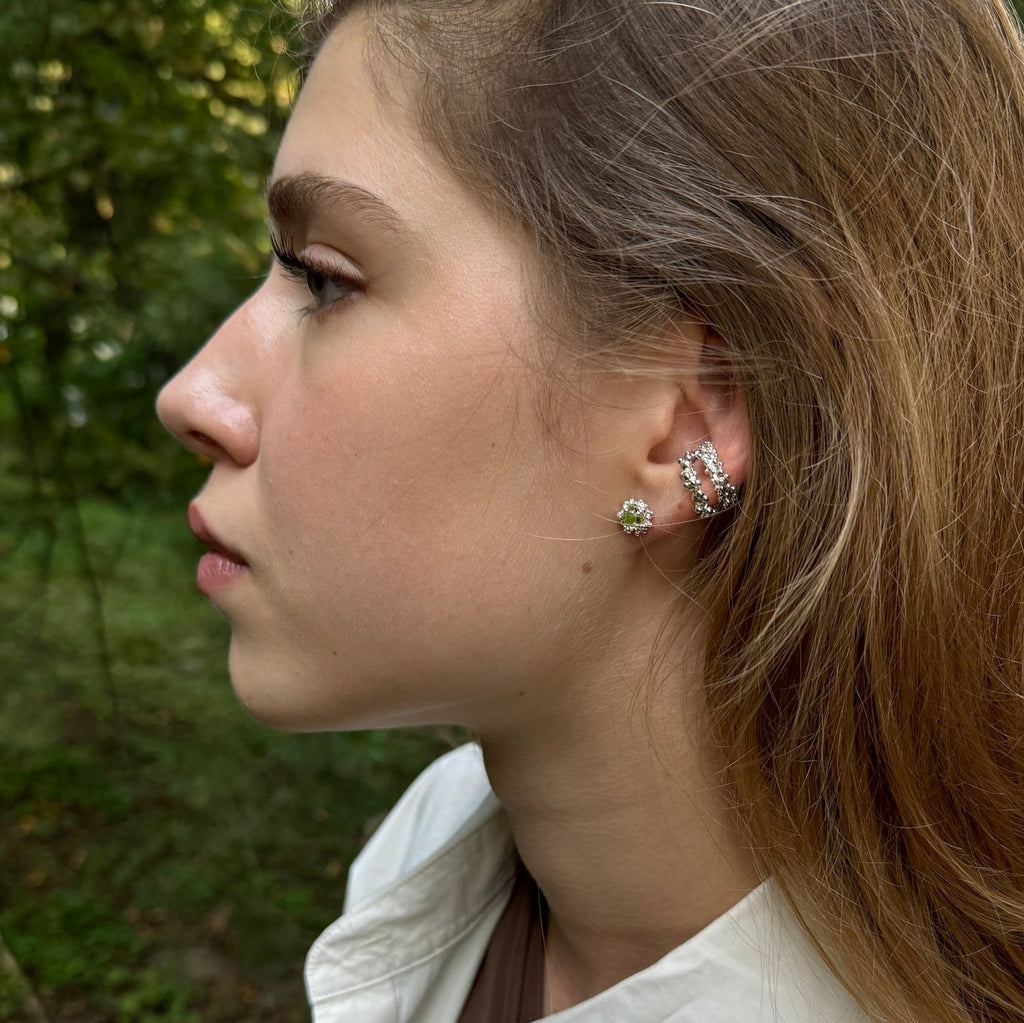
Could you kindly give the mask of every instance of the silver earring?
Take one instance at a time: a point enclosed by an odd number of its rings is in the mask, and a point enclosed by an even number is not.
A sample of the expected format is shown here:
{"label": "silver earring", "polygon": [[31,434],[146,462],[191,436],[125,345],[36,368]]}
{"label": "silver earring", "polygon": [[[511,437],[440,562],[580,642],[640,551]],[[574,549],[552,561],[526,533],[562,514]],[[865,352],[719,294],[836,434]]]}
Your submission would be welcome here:
{"label": "silver earring", "polygon": [[617,515],[618,520],[621,524],[625,533],[637,536],[643,536],[651,529],[653,514],[644,501],[630,498],[626,500]]}
{"label": "silver earring", "polygon": [[[738,502],[738,494],[723,467],[716,449],[710,441],[705,441],[694,451],[689,451],[678,461],[681,467],[680,478],[684,486],[691,494],[697,515],[701,518],[710,518],[735,506]],[[715,505],[711,505],[701,488],[696,470],[691,462],[699,459],[704,465],[708,476],[715,490],[717,499]]]}

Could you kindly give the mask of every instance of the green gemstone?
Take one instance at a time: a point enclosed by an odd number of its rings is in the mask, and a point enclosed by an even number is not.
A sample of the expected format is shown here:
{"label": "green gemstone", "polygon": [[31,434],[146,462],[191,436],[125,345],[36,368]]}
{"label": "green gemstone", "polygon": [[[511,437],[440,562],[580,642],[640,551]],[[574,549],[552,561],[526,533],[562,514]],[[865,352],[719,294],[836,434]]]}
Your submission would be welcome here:
{"label": "green gemstone", "polygon": [[646,532],[650,524],[650,511],[639,501],[631,500],[624,503],[623,507],[618,516],[620,522],[626,531],[636,533]]}

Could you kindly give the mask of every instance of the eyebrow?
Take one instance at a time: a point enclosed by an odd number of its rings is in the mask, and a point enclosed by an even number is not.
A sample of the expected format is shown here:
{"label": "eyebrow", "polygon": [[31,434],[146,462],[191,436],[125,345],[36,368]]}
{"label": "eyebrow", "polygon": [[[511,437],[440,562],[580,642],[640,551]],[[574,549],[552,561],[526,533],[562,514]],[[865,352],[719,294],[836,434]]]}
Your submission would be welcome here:
{"label": "eyebrow", "polygon": [[339,179],[307,172],[278,178],[268,182],[266,189],[267,210],[272,224],[281,227],[290,226],[308,219],[322,206],[339,206],[389,232],[401,235],[408,233],[409,229],[397,212],[380,197],[355,184]]}

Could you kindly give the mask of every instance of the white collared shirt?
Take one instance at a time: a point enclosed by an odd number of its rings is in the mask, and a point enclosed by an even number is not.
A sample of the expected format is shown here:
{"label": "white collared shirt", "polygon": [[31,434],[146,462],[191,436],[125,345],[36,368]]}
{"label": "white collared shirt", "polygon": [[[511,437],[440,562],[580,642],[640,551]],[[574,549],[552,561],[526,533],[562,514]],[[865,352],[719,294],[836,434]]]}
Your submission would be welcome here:
{"label": "white collared shirt", "polygon": [[[510,896],[518,862],[506,815],[488,783],[479,747],[470,743],[438,759],[413,783],[362,851],[350,871],[343,915],[318,938],[307,955],[305,980],[315,1023],[456,1023],[492,935]],[[824,964],[768,881],[761,885],[715,921],[650,967],[576,1006],[545,1018],[553,1023],[863,1023],[868,1019]]]}

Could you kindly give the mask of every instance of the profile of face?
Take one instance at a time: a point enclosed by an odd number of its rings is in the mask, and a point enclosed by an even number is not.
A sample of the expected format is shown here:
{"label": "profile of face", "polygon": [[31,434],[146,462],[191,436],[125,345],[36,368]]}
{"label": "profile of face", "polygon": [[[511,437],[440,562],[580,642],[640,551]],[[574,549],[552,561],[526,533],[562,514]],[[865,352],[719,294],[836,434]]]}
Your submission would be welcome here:
{"label": "profile of face", "polygon": [[428,149],[402,104],[382,99],[365,66],[366,27],[350,19],[328,39],[310,72],[280,147],[269,192],[270,218],[278,256],[266,280],[162,391],[157,408],[163,421],[184,443],[213,460],[210,478],[191,509],[193,527],[246,564],[243,569],[213,554],[199,583],[231,623],[230,673],[238,696],[254,717],[286,729],[349,728],[445,720],[477,725],[541,697],[546,678],[584,637],[575,622],[586,613],[598,550],[615,533],[614,512],[630,484],[628,472],[610,495],[588,477],[585,459],[552,437],[542,410],[548,386],[534,365],[540,339],[526,298],[525,247],[514,232],[498,224]]}
{"label": "profile of face", "polygon": [[[267,279],[162,391],[157,410],[168,429],[214,463],[207,483],[189,511],[193,529],[216,550],[200,562],[199,585],[232,624],[229,670],[238,698],[255,717],[277,728],[309,730],[453,722],[483,731],[577,711],[579,685],[590,685],[616,634],[636,635],[641,623],[655,621],[660,585],[677,594],[645,549],[662,529],[695,516],[679,480],[678,455],[713,433],[737,483],[746,458],[747,428],[742,398],[727,402],[717,384],[705,389],[698,369],[671,380],[592,370],[585,372],[545,334],[530,297],[531,250],[517,230],[496,219],[421,137],[399,70],[367,66],[369,23],[351,14],[323,44],[296,104],[273,170],[267,201],[276,258]],[[624,497],[643,497],[657,510],[658,526],[644,541],[625,540],[615,516]],[[678,338],[694,354],[707,348],[707,329],[686,320]],[[580,384],[572,394],[551,382],[565,378]],[[675,545],[696,552],[698,533]]]}

